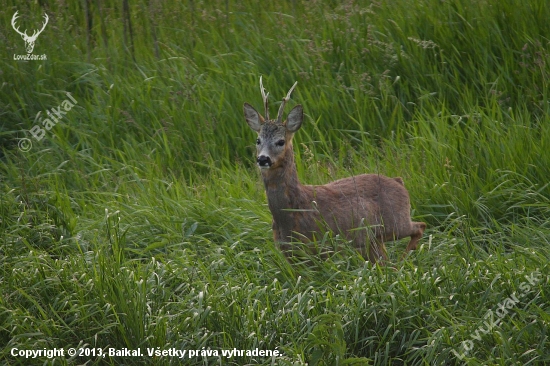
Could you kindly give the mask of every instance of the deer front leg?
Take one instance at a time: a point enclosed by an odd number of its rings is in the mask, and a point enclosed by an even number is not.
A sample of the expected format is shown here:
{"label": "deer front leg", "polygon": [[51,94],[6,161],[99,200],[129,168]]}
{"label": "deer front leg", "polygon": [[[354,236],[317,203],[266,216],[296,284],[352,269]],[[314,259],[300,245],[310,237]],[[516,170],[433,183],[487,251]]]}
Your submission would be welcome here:
{"label": "deer front leg", "polygon": [[281,232],[278,226],[275,221],[274,219],[272,222],[272,228],[274,241],[279,248],[285,256],[287,259],[291,257],[292,257],[292,247],[289,241],[288,242],[289,238],[284,236]]}
{"label": "deer front leg", "polygon": [[369,247],[368,260],[373,264],[378,263],[383,265],[387,260],[387,251],[384,243],[382,238],[376,238],[369,241]]}

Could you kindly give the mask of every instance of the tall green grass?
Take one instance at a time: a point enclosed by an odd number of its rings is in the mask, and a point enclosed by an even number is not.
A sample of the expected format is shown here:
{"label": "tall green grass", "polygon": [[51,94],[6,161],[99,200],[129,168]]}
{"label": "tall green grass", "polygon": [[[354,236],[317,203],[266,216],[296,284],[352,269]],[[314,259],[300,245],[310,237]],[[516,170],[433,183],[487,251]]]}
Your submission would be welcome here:
{"label": "tall green grass", "polygon": [[[548,90],[550,57],[550,6],[545,0],[488,2],[419,0],[414,2],[257,2],[138,1],[131,4],[127,15],[122,2],[7,3],[0,11],[3,22],[0,73],[0,360],[6,364],[123,364],[432,365],[548,364],[548,267],[550,236],[550,131]],[[410,193],[414,219],[426,221],[429,227],[419,249],[402,262],[398,262],[406,243],[388,244],[392,266],[371,268],[350,248],[325,260],[309,256],[305,262],[289,265],[272,242],[270,215],[254,161],[254,137],[242,117],[242,103],[261,104],[258,81],[260,74],[271,96],[273,112],[291,84],[299,81],[291,102],[305,105],[306,121],[294,143],[300,180],[319,185],[336,178],[368,172],[403,177]],[[279,349],[282,357],[202,358],[65,358],[30,360],[13,357],[10,350],[81,347],[102,348],[217,349]],[[47,54],[48,61],[15,62],[12,55],[25,53],[22,38],[9,27],[14,11],[19,10],[21,29],[33,29],[46,11],[51,20],[37,40],[34,54]],[[533,272],[540,278],[502,320],[479,339],[472,338],[500,303],[519,291]],[[69,91],[78,102],[40,142],[27,133],[52,108],[60,105]],[[26,153],[17,148],[20,138],[29,138],[34,146]],[[328,234],[318,244],[338,247],[340,240]],[[473,340],[473,348],[464,353],[464,344]]]}

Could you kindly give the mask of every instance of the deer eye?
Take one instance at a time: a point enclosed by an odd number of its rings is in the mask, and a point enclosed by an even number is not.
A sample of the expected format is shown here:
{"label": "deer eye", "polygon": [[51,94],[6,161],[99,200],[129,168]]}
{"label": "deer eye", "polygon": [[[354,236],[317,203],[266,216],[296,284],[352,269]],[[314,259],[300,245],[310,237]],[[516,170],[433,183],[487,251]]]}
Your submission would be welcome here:
{"label": "deer eye", "polygon": [[256,140],[256,144],[259,145],[261,142],[259,138]]}
{"label": "deer eye", "polygon": [[283,146],[285,145],[285,141],[286,140],[282,139],[276,142],[277,147],[278,146]]}

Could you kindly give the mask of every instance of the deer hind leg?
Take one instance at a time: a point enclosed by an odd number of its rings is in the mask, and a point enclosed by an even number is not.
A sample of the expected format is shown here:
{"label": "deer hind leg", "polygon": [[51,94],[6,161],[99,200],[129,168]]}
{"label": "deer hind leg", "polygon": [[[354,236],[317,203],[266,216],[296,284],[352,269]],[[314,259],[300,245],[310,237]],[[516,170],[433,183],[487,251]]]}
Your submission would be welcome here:
{"label": "deer hind leg", "polygon": [[421,238],[426,228],[426,224],[423,222],[413,222],[411,226],[412,226],[412,230],[411,239],[407,246],[405,253],[405,254],[412,250],[416,250],[417,246],[417,244]]}

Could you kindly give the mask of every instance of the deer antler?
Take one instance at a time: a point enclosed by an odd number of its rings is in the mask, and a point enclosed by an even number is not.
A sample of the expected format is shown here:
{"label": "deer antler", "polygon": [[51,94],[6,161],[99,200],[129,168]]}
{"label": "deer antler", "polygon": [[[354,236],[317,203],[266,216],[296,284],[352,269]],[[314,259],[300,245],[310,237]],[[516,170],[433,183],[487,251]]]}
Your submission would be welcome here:
{"label": "deer antler", "polygon": [[23,37],[28,37],[26,33],[26,29],[24,33],[20,32],[18,26],[17,28],[15,23],[17,18],[18,11],[16,11],[12,18],[11,23],[12,26],[15,31]]}
{"label": "deer antler", "polygon": [[282,103],[279,109],[278,114],[277,121],[278,123],[282,123],[283,111],[286,103],[290,98],[292,92],[296,86],[297,84],[297,80],[292,87],[291,87],[286,96],[286,97],[283,98]]}
{"label": "deer antler", "polygon": [[260,88],[263,100],[265,111],[265,119],[266,121],[269,120],[268,101],[269,91],[266,95],[263,85],[262,80],[262,76],[260,76]]}

